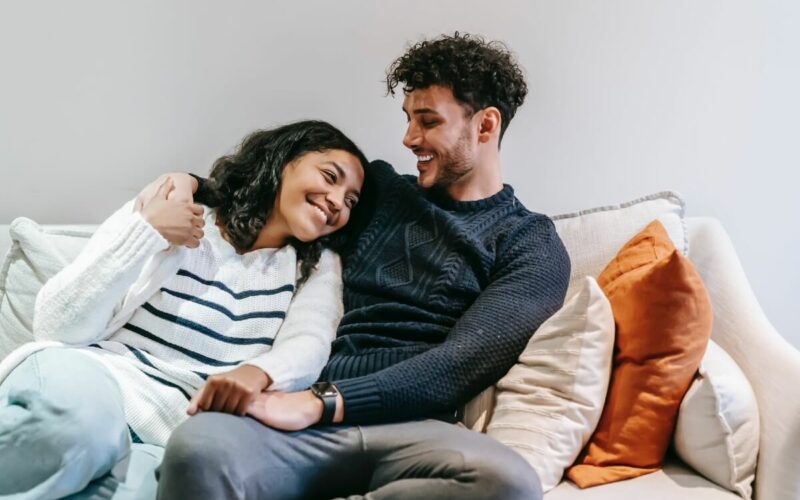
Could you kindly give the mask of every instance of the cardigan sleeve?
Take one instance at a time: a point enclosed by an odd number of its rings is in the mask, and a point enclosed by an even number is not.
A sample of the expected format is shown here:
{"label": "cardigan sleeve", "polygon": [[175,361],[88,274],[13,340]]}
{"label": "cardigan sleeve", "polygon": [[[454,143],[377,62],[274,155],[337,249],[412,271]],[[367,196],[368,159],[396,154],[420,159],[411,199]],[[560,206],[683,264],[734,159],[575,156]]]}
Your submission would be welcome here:
{"label": "cardigan sleeve", "polygon": [[169,247],[169,243],[138,213],[133,211],[133,201],[129,201],[102,224],[76,259],[49,280],[38,293],[34,307],[33,333],[36,340],[55,340],[70,344],[84,344],[99,340],[116,309],[122,302],[130,286],[135,282],[148,258]]}
{"label": "cardigan sleeve", "polygon": [[305,389],[317,380],[330,355],[331,345],[343,313],[341,266],[339,256],[330,250],[324,250],[316,269],[295,294],[289,306],[286,317],[277,334],[271,350],[260,356],[242,363],[257,366],[269,375],[272,380],[271,390],[294,391]]}

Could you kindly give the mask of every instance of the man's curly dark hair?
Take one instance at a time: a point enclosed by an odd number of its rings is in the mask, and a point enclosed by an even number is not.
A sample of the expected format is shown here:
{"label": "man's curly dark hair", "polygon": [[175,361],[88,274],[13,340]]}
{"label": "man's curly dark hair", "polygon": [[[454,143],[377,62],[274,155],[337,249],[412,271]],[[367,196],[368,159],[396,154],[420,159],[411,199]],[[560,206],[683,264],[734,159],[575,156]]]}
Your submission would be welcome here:
{"label": "man's curly dark hair", "polygon": [[527,85],[521,68],[512,53],[502,42],[485,40],[479,36],[456,32],[451,36],[447,34],[431,40],[423,40],[410,47],[406,53],[393,62],[387,71],[387,94],[393,94],[400,83],[405,94],[435,85],[451,88],[455,98],[466,107],[470,115],[491,105],[499,109],[502,118],[500,140],[505,132],[518,107],[523,104],[527,91]]}
{"label": "man's curly dark hair", "polygon": [[[348,152],[357,158],[367,174],[368,161],[356,144],[337,128],[325,121],[308,120],[292,123],[268,130],[259,130],[246,137],[234,153],[217,159],[208,178],[195,193],[195,201],[216,209],[228,241],[241,253],[252,248],[266,221],[280,189],[283,171],[288,164],[307,153],[340,150]],[[330,248],[337,251],[349,244],[351,239],[346,227],[314,241],[303,242],[293,238],[289,243],[294,246],[301,264],[297,287],[305,282],[318,262],[323,248]],[[353,210],[352,219],[360,207],[360,202]],[[366,179],[362,197],[368,189]]]}

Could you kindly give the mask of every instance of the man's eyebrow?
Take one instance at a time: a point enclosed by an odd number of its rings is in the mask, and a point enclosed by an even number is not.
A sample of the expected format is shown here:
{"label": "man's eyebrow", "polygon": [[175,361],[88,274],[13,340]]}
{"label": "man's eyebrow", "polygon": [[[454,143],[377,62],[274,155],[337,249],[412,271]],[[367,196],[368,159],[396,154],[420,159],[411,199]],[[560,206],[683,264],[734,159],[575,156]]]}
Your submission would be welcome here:
{"label": "man's eyebrow", "polygon": [[[412,111],[413,115],[426,114],[437,114],[438,116],[438,112],[430,108],[417,108]],[[408,112],[405,107],[401,109],[403,110],[403,111],[408,117]]]}
{"label": "man's eyebrow", "polygon": [[[344,170],[340,165],[335,162],[331,160],[327,160],[329,161],[323,162],[333,165],[342,179],[346,179],[346,174]],[[353,190],[353,193],[358,197],[360,197],[360,192],[357,190]]]}

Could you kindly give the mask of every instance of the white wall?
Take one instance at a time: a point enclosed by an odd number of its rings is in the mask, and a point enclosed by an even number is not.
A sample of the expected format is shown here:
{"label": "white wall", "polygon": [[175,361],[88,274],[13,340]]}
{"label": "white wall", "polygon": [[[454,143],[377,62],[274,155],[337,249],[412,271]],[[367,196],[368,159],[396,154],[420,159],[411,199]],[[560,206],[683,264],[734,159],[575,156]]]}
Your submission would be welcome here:
{"label": "white wall", "polygon": [[504,140],[503,158],[506,177],[529,208],[551,214],[628,200],[655,191],[674,188],[686,198],[690,215],[716,215],[729,230],[753,285],[770,319],[793,344],[800,346],[800,331],[790,317],[800,302],[800,238],[798,185],[800,156],[800,2],[774,0],[458,1],[407,0],[403,2],[340,1],[291,2],[197,1],[4,1],[0,10],[0,224],[23,214],[43,222],[97,222],[157,174],[172,169],[206,172],[214,159],[232,148],[249,130],[306,117],[327,119],[343,127],[373,157],[380,157],[411,173],[414,160],[399,144],[405,125],[399,102],[383,96],[384,69],[412,39],[458,29],[508,41],[527,70],[531,92]]}

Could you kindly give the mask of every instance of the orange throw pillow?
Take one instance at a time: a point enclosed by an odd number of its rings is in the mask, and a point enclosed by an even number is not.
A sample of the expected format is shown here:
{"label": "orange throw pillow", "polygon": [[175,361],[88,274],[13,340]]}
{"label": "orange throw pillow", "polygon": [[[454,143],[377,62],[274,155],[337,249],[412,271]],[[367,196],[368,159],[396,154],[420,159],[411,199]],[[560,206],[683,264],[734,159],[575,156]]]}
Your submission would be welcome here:
{"label": "orange throw pillow", "polygon": [[671,439],[680,403],[696,372],[711,334],[712,312],[710,301],[700,276],[690,261],[677,251],[661,223],[654,221],[627,243],[601,273],[598,281],[611,303],[616,325],[614,364],[604,410],[595,432],[574,465],[567,472],[568,478],[582,488],[636,477],[659,470]]}

